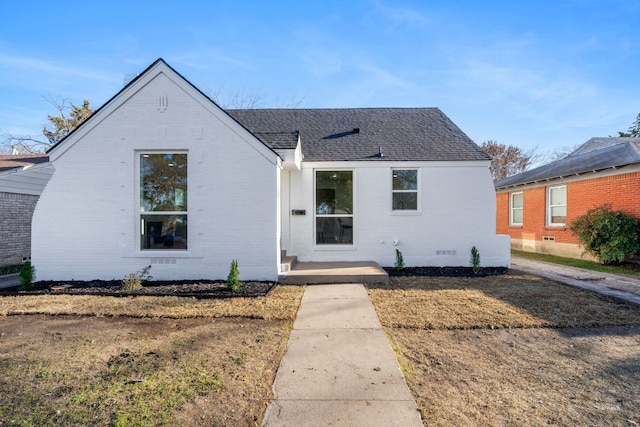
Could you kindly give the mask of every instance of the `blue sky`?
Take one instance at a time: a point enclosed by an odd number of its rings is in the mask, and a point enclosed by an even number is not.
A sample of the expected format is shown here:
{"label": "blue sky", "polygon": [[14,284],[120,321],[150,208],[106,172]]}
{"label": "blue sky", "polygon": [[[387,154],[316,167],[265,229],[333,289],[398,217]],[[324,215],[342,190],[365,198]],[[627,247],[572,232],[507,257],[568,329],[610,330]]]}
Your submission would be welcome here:
{"label": "blue sky", "polygon": [[225,98],[234,93],[258,99],[260,107],[338,108],[343,107],[438,107],[478,143],[491,139],[544,153],[580,144],[593,136],[608,136],[627,129],[640,111],[640,3],[636,0],[603,1],[573,0],[499,1],[409,0],[185,1],[109,1],[86,2],[21,1],[3,4],[0,31],[0,131],[16,135],[39,135],[48,115],[57,113],[44,97],[64,97],[77,104],[87,98],[96,109],[122,88],[124,76],[139,73],[160,56],[205,93]]}

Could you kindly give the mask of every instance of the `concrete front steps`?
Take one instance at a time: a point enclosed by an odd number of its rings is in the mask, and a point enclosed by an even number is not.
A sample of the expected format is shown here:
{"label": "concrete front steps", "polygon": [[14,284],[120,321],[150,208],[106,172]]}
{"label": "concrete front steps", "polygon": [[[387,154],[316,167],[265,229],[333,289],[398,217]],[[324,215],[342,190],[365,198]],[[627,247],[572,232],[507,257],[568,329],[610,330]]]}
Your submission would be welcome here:
{"label": "concrete front steps", "polygon": [[388,274],[376,263],[372,261],[352,262],[299,262],[295,256],[285,256],[282,257],[281,272],[279,276],[278,282],[284,284],[320,284],[343,283],[380,283],[389,284],[389,279]]}

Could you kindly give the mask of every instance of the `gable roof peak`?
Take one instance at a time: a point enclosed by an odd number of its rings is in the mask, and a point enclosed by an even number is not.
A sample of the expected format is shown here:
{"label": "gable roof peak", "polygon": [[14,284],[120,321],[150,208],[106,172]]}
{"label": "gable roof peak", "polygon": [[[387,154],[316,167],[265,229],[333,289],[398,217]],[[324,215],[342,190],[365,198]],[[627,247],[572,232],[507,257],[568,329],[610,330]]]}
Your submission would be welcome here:
{"label": "gable roof peak", "polygon": [[603,149],[617,145],[632,142],[640,142],[640,138],[624,137],[592,137],[587,141],[583,144],[570,153],[569,156],[595,151]]}

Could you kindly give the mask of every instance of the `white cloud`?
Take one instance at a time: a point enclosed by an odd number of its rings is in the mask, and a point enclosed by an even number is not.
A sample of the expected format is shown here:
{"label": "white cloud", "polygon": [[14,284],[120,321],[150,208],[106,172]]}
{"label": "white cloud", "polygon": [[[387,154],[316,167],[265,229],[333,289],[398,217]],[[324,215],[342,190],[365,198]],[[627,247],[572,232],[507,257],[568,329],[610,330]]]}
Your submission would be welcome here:
{"label": "white cloud", "polygon": [[71,66],[26,56],[18,56],[0,53],[0,66],[8,68],[16,69],[20,72],[25,72],[34,71],[69,77],[79,77],[93,80],[113,82],[115,80],[112,74],[107,73],[101,70],[83,68],[76,66]]}

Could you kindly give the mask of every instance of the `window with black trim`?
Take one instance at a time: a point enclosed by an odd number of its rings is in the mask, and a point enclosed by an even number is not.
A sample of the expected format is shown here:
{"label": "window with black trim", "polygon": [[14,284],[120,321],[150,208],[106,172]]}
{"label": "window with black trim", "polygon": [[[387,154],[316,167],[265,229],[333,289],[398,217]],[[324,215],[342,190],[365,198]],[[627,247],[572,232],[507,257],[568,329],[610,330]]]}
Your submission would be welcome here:
{"label": "window with black trim", "polygon": [[187,220],[188,216],[187,203],[187,153],[140,153],[139,158],[140,182],[139,202],[140,210],[140,232],[141,236],[140,245],[140,250],[187,250]]}
{"label": "window with black trim", "polygon": [[353,211],[353,170],[316,170],[315,175],[315,205],[316,239],[316,245],[338,244],[343,245],[353,245],[354,216]]}
{"label": "window with black trim", "polygon": [[392,169],[392,211],[416,211],[418,208],[418,173],[417,169]]}

